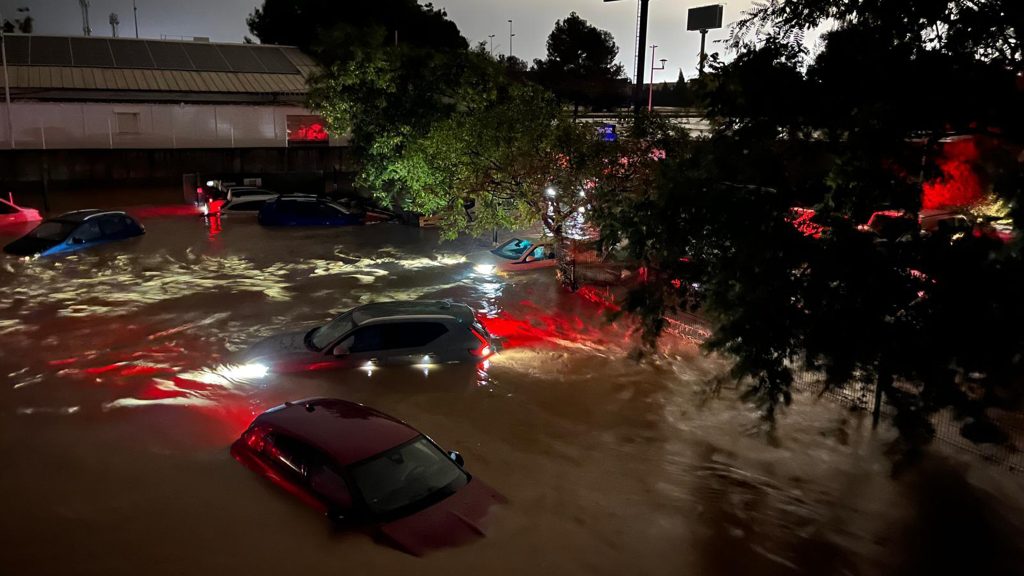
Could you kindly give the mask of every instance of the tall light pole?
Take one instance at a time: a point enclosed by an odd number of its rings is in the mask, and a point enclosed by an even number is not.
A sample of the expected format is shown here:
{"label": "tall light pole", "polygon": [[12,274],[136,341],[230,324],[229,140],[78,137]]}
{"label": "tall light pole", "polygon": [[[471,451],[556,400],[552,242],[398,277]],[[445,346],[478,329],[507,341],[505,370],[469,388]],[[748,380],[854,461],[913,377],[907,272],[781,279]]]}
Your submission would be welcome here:
{"label": "tall light pole", "polygon": [[493,56],[493,41],[495,37],[495,34],[490,34],[489,37],[489,50],[490,56],[494,57]]}
{"label": "tall light pole", "polygon": [[138,22],[137,9],[136,0],[133,0],[132,5],[133,3],[133,10],[135,29],[135,35],[138,40],[139,37],[139,31]]}
{"label": "tall light pole", "polygon": [[664,70],[665,68],[666,59],[661,59],[661,67],[655,67],[654,62],[655,50],[658,46],[653,44],[651,47],[652,52],[651,63],[651,71],[649,83],[650,86],[649,91],[648,112],[653,111],[653,95],[654,73],[657,70]]}
{"label": "tall light pole", "polygon": [[89,0],[79,0],[81,10],[82,14],[83,26],[83,36],[91,36],[91,28],[89,22],[89,16],[88,12],[90,4]]}
{"label": "tall light pole", "polygon": [[[15,140],[13,132],[12,113],[11,105],[10,88],[6,52],[6,39],[2,26],[0,26],[0,53],[2,53],[2,60],[4,79],[7,124],[10,146],[11,150],[15,149]],[[0,13],[0,23],[4,22],[2,15]]]}
{"label": "tall light pole", "polygon": [[[639,0],[639,11],[637,31],[636,70],[636,78],[634,88],[634,106],[636,113],[640,112],[642,105],[642,90],[644,82],[645,57],[649,9],[649,0]],[[619,0],[604,0],[604,2],[613,2]]]}
{"label": "tall light pole", "polygon": [[515,35],[513,32],[513,19],[508,19],[509,27],[509,36],[510,40],[509,49],[509,57],[511,58],[513,55],[513,39]]}

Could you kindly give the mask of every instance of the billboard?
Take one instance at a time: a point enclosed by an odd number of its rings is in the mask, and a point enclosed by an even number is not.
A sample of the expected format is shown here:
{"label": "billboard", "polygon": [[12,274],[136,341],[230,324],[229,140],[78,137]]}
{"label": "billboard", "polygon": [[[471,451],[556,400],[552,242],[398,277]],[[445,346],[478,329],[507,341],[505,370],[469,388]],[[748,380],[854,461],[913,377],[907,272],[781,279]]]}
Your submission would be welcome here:
{"label": "billboard", "polygon": [[687,31],[697,31],[715,29],[721,28],[723,20],[723,5],[709,5],[689,9],[687,19]]}

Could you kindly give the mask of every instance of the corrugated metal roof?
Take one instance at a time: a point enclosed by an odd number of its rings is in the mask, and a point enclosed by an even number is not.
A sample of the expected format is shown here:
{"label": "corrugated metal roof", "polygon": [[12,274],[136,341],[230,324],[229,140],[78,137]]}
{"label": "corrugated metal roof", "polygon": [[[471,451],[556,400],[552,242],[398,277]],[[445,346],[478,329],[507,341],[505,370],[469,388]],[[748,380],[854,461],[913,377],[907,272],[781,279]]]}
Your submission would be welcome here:
{"label": "corrugated metal roof", "polygon": [[[218,94],[303,96],[307,91],[306,80],[320,70],[312,59],[295,47],[273,47],[293,65],[297,73],[265,72],[216,71],[148,68],[63,66],[26,64],[19,62],[8,65],[11,88],[18,97],[31,97],[32,92],[45,91],[47,98],[59,97],[60,90],[73,91],[79,97],[83,91],[116,91],[128,93],[137,92],[157,93],[164,92],[203,94]],[[282,60],[277,67],[287,66]],[[161,41],[146,41],[152,43]]]}
{"label": "corrugated metal roof", "polygon": [[210,93],[236,93],[301,95],[307,92],[304,75],[216,72],[197,72],[173,70],[143,70],[96,68],[79,68],[32,66],[9,66],[9,73],[12,90],[25,89],[110,90],[137,91],[164,91]]}

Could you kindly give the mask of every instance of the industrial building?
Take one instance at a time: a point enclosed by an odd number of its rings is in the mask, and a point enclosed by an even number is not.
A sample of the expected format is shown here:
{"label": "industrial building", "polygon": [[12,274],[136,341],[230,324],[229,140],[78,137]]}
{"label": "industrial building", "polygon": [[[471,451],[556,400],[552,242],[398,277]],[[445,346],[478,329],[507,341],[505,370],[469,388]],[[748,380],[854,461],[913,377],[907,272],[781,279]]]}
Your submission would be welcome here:
{"label": "industrial building", "polygon": [[342,172],[344,140],[328,136],[323,120],[305,106],[308,79],[316,70],[315,62],[296,48],[270,45],[212,43],[204,41],[52,36],[6,34],[5,39],[7,67],[1,80],[9,82],[11,105],[0,101],[0,183],[8,190],[32,189],[41,185],[66,189],[95,185],[144,187],[180,185],[182,175],[191,173],[255,175],[269,174]]}

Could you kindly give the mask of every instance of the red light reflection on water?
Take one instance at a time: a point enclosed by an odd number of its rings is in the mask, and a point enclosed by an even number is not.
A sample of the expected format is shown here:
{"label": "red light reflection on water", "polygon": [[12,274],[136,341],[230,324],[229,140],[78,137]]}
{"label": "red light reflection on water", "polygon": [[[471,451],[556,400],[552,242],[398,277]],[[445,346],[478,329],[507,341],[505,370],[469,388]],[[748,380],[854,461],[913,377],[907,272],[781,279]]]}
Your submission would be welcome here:
{"label": "red light reflection on water", "polygon": [[519,305],[524,312],[514,315],[506,312],[494,317],[481,319],[489,333],[502,339],[506,349],[522,347],[539,347],[556,348],[567,346],[590,348],[606,348],[612,341],[621,340],[622,336],[613,324],[609,324],[602,311],[607,306],[598,302],[598,307],[584,306],[578,310],[584,317],[574,314],[561,308],[550,312],[542,310],[531,302],[523,302]]}

